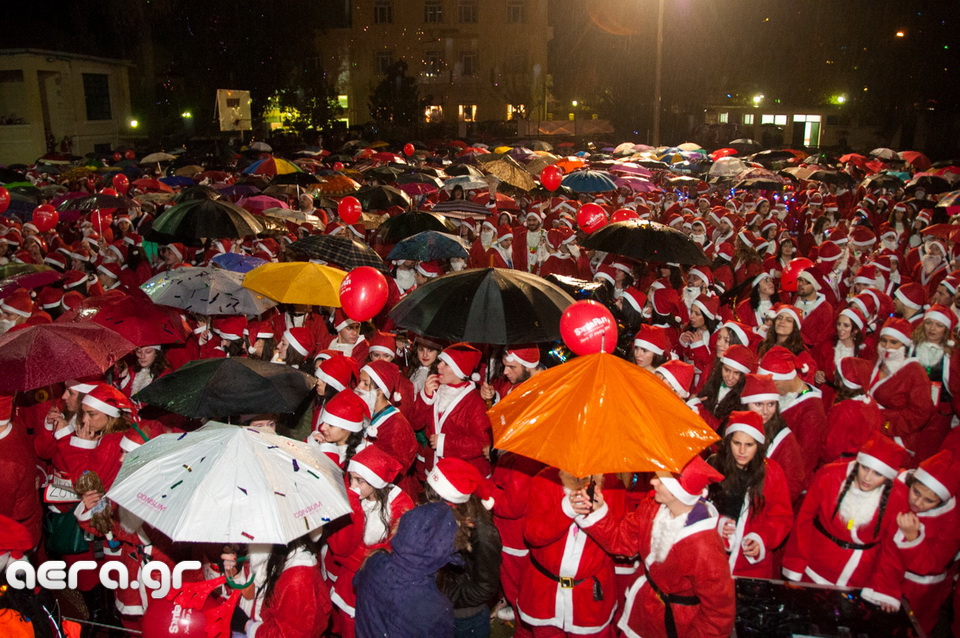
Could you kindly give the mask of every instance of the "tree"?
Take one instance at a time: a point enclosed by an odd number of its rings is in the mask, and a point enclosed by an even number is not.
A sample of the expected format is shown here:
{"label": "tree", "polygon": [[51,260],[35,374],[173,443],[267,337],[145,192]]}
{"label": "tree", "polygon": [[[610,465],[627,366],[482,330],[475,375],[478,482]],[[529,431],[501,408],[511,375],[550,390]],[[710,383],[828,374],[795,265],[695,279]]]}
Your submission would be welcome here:
{"label": "tree", "polygon": [[404,60],[399,60],[388,69],[383,79],[375,88],[370,96],[369,109],[373,121],[380,125],[409,126],[417,124],[422,112],[416,80],[406,75],[408,65]]}
{"label": "tree", "polygon": [[342,114],[343,110],[338,103],[336,93],[327,81],[326,73],[316,60],[312,60],[291,70],[284,87],[276,92],[276,105],[286,114],[283,124],[292,128],[305,140],[310,132],[320,132],[330,128],[331,124]]}

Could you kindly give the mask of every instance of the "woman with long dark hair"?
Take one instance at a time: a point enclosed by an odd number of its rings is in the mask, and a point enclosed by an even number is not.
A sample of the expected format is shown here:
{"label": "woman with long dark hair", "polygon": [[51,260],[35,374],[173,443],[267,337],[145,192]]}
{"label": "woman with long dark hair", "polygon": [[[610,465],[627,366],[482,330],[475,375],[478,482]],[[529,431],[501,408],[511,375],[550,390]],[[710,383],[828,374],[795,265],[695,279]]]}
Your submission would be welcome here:
{"label": "woman with long dark hair", "polygon": [[719,451],[708,459],[708,463],[724,476],[724,481],[710,485],[709,499],[717,508],[721,518],[720,531],[734,576],[761,578],[774,578],[773,550],[784,541],[791,528],[793,515],[786,478],[780,465],[767,458],[762,419],[759,414],[751,411],[736,411],[731,414]]}
{"label": "woman with long dark hair", "polygon": [[307,439],[308,443],[315,445],[342,469],[348,465],[353,456],[368,444],[364,439],[363,431],[365,423],[369,421],[371,415],[366,403],[351,388],[338,393],[326,403],[315,421],[318,425]]}
{"label": "woman with long dark hair", "polygon": [[671,347],[668,333],[664,328],[648,325],[642,325],[634,337],[633,362],[637,365],[651,372],[668,360]]}
{"label": "woman with long dark hair", "polygon": [[817,369],[816,362],[803,343],[801,331],[802,320],[800,311],[794,305],[780,304],[774,307],[772,324],[767,330],[765,337],[758,347],[757,353],[758,359],[762,359],[765,354],[775,346],[782,346],[795,355],[801,365],[797,368],[804,370],[801,375],[804,381],[813,385]]}
{"label": "woman with long dark hair", "polygon": [[749,297],[738,304],[734,313],[737,320],[753,328],[764,325],[768,313],[780,300],[772,273],[762,272],[753,279]]}
{"label": "woman with long dark hair", "polygon": [[725,351],[723,355],[715,364],[699,396],[703,409],[700,413],[715,431],[722,432],[730,413],[741,408],[741,395],[745,385],[747,374],[756,372],[758,363],[752,351],[744,345],[730,345]]}
{"label": "woman with long dark hair", "polygon": [[871,361],[875,359],[876,353],[874,348],[872,353],[867,349],[865,328],[867,324],[866,319],[858,308],[849,307],[842,310],[836,320],[836,337],[822,342],[815,347],[812,354],[818,369],[814,376],[815,383],[824,394],[824,403],[828,405],[832,402],[833,394],[839,387],[834,373],[843,359],[851,357],[861,357]]}
{"label": "woman with long dark hair", "polygon": [[172,371],[172,368],[168,362],[162,347],[158,345],[136,347],[133,354],[133,361],[123,367],[118,379],[119,388],[128,397],[132,396],[150,384],[157,378]]}
{"label": "woman with long dark hair", "polygon": [[833,403],[826,414],[827,424],[820,460],[824,464],[848,460],[855,457],[860,448],[867,442],[874,432],[882,431],[883,420],[878,403],[866,391],[872,370],[872,364],[867,360],[854,357],[849,357],[840,361],[835,376],[837,388]]}

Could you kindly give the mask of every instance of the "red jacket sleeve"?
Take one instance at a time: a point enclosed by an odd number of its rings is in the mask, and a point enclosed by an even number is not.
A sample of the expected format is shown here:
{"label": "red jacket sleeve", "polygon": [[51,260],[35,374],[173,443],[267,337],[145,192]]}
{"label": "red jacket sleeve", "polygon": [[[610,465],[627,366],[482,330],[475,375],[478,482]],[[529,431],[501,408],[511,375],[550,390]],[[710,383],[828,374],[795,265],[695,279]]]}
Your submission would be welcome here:
{"label": "red jacket sleeve", "polygon": [[296,566],[284,570],[275,585],[272,596],[262,609],[260,622],[254,623],[246,635],[255,638],[313,638],[323,632],[328,622],[332,609],[332,604],[329,592],[322,578],[318,567]]}

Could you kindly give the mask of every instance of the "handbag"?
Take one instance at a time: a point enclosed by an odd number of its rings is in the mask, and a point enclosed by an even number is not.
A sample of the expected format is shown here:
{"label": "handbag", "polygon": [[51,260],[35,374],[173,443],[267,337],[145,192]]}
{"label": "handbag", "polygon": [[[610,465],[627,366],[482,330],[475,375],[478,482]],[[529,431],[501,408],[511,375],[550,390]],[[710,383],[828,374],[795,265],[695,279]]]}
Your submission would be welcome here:
{"label": "handbag", "polygon": [[89,543],[84,532],[80,527],[72,511],[62,512],[47,511],[44,520],[43,526],[46,539],[45,546],[48,552],[57,555],[67,555],[83,553],[89,549]]}

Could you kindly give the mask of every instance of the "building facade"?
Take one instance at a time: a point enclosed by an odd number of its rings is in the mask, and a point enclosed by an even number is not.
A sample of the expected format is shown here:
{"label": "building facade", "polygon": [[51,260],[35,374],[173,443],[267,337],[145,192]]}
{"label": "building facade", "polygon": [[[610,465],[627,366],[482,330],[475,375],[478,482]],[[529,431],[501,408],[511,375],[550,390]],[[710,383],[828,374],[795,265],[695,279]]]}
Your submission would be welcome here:
{"label": "building facade", "polygon": [[319,47],[324,65],[340,95],[348,126],[370,122],[369,97],[393,63],[402,60],[408,64],[407,76],[416,78],[425,123],[457,124],[462,135],[478,122],[518,119],[543,119],[549,84],[547,48],[553,32],[547,21],[547,0],[348,0],[342,28],[327,29],[320,36]]}
{"label": "building facade", "polygon": [[129,62],[60,52],[34,49],[0,50],[0,164],[31,163],[52,148],[80,155],[96,150],[107,150],[117,147],[125,133],[129,133],[130,115]]}

